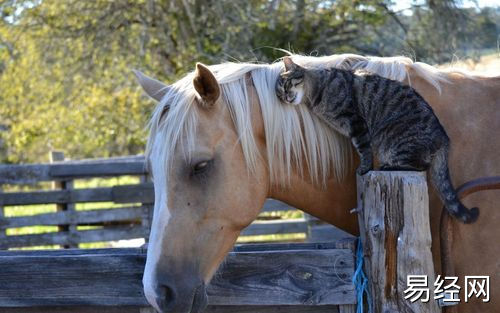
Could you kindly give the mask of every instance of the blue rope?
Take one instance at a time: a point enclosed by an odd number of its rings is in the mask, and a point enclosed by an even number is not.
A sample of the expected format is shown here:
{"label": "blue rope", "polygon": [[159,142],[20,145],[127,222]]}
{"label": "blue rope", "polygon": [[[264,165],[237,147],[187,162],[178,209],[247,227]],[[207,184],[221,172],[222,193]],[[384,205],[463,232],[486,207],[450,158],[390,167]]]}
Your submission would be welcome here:
{"label": "blue rope", "polygon": [[372,302],[371,296],[368,289],[368,279],[363,270],[363,251],[362,244],[360,239],[358,239],[357,249],[356,254],[356,269],[352,280],[354,285],[356,289],[357,303],[357,308],[356,313],[364,313],[364,295],[366,295],[366,299],[368,304],[368,309],[367,313],[373,313]]}

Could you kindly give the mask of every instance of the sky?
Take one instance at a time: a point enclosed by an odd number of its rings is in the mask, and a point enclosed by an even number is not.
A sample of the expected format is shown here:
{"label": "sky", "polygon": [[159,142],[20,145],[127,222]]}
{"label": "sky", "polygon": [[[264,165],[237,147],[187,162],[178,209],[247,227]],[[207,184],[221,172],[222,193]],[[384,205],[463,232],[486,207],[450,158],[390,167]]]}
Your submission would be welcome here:
{"label": "sky", "polygon": [[[500,7],[500,0],[475,0],[477,1],[469,0],[462,0],[462,7],[478,7],[476,6],[483,7]],[[395,0],[393,5],[392,8],[396,11],[398,11],[410,8],[412,3],[421,3],[424,1],[418,0]]]}
{"label": "sky", "polygon": [[[500,5],[500,0],[477,0],[477,4],[481,7],[489,6],[490,7],[499,7]],[[472,1],[463,1],[465,7],[474,7],[477,5]]]}

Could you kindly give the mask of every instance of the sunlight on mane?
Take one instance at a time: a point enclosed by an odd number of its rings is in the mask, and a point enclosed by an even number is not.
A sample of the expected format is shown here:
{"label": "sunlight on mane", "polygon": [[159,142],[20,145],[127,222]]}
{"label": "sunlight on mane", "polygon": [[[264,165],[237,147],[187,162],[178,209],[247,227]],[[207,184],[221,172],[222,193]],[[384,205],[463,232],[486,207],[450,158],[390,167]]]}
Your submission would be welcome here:
{"label": "sunlight on mane", "polygon": [[[330,129],[304,106],[288,106],[280,104],[275,94],[275,82],[283,66],[282,61],[271,64],[227,63],[209,66],[220,84],[222,97],[229,110],[240,141],[247,166],[250,172],[254,172],[259,156],[253,133],[249,99],[245,76],[249,72],[259,99],[266,136],[268,166],[272,185],[287,185],[293,169],[302,174],[307,170],[313,183],[324,184],[332,173],[337,180],[342,180],[351,166],[352,151],[349,139]],[[191,72],[171,86],[166,94],[156,107],[150,122],[150,135],[147,146],[146,154],[155,175],[155,183],[166,184],[166,172],[172,165],[172,158],[174,150],[178,145],[183,147],[185,158],[189,159],[194,147],[197,121],[197,109],[193,102],[196,97],[192,82],[195,73]],[[371,57],[348,54],[321,57],[312,57],[292,54],[293,61],[307,67],[334,67],[357,70],[362,69],[392,79],[400,81],[409,80],[408,68],[414,69],[418,75],[440,90],[440,83],[447,81],[446,74],[426,64],[415,62],[405,57],[393,57],[389,58]],[[166,105],[170,107],[166,117],[162,117]]]}

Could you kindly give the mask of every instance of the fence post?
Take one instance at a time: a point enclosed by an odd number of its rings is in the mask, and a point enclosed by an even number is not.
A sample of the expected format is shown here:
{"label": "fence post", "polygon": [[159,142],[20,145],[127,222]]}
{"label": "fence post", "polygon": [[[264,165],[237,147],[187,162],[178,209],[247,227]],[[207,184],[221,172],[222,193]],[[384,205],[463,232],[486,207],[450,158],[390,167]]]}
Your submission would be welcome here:
{"label": "fence post", "polygon": [[[77,231],[77,225],[72,223],[68,225],[61,225],[58,227],[60,231],[68,232],[69,236],[68,235],[69,240],[68,244],[63,245],[63,248],[78,248],[78,243],[74,241],[74,236]],[[56,204],[57,211],[67,211],[67,214],[69,214],[71,222],[75,220],[75,203],[65,203],[63,204]],[[73,180],[65,180],[61,181],[54,181],[52,188],[55,189],[63,189],[61,190],[73,189]],[[59,151],[50,151],[50,163],[59,162],[65,160],[64,153]]]}
{"label": "fence post", "polygon": [[3,203],[1,195],[3,191],[2,188],[1,184],[0,187],[0,249],[7,249],[8,247],[8,245],[2,243],[6,242],[3,240],[6,236],[6,227],[2,225],[5,220],[4,217],[5,212],[4,211]]}
{"label": "fence post", "polygon": [[[143,208],[143,215],[141,219],[141,226],[143,227],[144,231],[144,237],[145,245],[147,245],[151,228],[151,225],[154,207],[149,203],[141,203],[141,204]],[[140,175],[140,183],[142,184],[147,183],[152,181],[149,172],[148,172],[143,175]]]}
{"label": "fence post", "polygon": [[[435,279],[433,261],[431,251],[431,236],[430,231],[428,194],[425,173],[415,172],[382,172],[372,171],[363,176],[357,176],[358,208],[361,239],[363,246],[365,270],[369,279],[374,308],[374,312],[390,313],[395,312],[432,313],[442,312],[434,298],[434,283]],[[426,303],[419,300],[412,302],[408,299],[404,299],[408,275],[425,275],[427,279],[427,284],[429,299]]]}

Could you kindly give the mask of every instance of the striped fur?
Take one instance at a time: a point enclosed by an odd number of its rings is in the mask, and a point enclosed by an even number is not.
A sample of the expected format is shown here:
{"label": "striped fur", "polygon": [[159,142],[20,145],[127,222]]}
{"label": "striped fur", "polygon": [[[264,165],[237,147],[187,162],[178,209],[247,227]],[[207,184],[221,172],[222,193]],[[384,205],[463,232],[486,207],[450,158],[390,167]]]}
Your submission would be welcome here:
{"label": "striped fur", "polygon": [[366,72],[358,73],[337,68],[307,69],[294,63],[291,58],[284,58],[285,70],[276,82],[276,93],[281,102],[294,105],[304,104],[327,125],[350,138],[360,157],[360,165],[356,173],[363,175],[373,168],[373,155],[377,155],[381,170],[411,170],[422,171],[430,169],[431,179],[450,213],[465,223],[475,222],[479,213],[477,208],[468,209],[460,202],[450,179],[447,159],[449,147],[449,138],[430,106],[414,89],[399,82]]}

